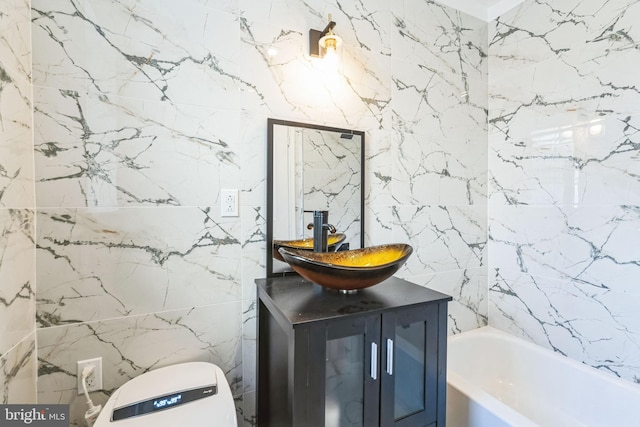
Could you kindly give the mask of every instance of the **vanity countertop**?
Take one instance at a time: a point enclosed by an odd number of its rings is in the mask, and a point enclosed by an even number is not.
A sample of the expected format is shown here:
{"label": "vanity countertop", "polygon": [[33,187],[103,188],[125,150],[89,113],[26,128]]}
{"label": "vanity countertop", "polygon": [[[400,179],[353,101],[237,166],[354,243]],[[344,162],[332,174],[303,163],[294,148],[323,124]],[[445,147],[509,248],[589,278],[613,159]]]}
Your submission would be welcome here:
{"label": "vanity countertop", "polygon": [[271,311],[276,311],[288,321],[291,325],[295,326],[311,322],[322,321],[355,314],[371,314],[396,308],[405,308],[412,305],[450,301],[452,297],[433,290],[396,277],[392,277],[374,286],[360,290],[355,294],[342,294],[333,290],[326,289],[297,275],[291,275],[276,278],[256,279],[260,301],[269,306]]}

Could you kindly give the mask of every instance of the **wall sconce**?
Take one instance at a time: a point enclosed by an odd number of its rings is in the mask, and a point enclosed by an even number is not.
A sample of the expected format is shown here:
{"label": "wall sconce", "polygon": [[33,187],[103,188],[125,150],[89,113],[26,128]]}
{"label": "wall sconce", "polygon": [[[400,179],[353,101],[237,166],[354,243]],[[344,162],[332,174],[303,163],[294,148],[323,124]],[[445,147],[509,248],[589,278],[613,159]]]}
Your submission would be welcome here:
{"label": "wall sconce", "polygon": [[333,32],[333,28],[337,25],[332,19],[331,14],[329,14],[329,22],[323,31],[320,31],[312,29],[309,30],[310,56],[318,58],[325,58],[325,62],[337,63],[337,49],[342,45],[342,39]]}

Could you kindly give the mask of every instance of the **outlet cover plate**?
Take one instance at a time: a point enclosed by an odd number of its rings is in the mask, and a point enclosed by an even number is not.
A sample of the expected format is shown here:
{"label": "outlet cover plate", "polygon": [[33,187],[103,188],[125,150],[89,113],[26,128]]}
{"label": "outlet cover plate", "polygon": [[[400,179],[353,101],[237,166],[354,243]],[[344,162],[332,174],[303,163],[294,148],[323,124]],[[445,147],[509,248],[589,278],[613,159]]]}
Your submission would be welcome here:
{"label": "outlet cover plate", "polygon": [[221,192],[220,203],[221,201],[221,217],[239,217],[238,210],[238,193],[239,195],[238,189],[222,189]]}
{"label": "outlet cover plate", "polygon": [[102,377],[102,356],[97,358],[84,360],[77,362],[77,381],[78,395],[83,394],[82,377],[82,371],[85,366],[92,365],[94,366],[94,370],[92,374],[87,378],[87,391],[89,392],[103,390]]}

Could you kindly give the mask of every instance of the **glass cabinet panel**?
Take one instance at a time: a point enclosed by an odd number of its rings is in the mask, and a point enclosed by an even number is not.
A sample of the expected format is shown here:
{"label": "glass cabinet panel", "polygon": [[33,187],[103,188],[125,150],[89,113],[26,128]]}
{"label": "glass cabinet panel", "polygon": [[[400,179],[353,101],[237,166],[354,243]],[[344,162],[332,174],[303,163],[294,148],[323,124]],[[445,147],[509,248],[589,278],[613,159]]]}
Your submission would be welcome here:
{"label": "glass cabinet panel", "polygon": [[327,340],[326,344],[325,381],[325,427],[364,427],[364,382],[365,338],[363,334]]}
{"label": "glass cabinet panel", "polygon": [[395,399],[394,406],[394,419],[398,420],[424,410],[425,394],[425,342],[426,326],[424,320],[406,325],[396,325],[395,341],[393,351],[393,362],[395,379],[394,384],[394,395]]}

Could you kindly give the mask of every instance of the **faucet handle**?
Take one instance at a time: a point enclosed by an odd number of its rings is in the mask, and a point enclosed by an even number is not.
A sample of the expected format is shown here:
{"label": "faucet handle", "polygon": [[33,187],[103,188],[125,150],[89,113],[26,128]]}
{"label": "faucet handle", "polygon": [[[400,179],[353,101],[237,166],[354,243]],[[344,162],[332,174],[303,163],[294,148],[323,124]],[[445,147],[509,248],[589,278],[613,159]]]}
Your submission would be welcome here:
{"label": "faucet handle", "polygon": [[[324,224],[324,227],[332,234],[336,233],[337,229],[331,224]],[[309,223],[307,226],[307,229],[310,230],[314,228],[314,224],[313,223]]]}
{"label": "faucet handle", "polygon": [[[324,227],[332,234],[336,233],[337,229],[331,224],[324,224]],[[310,230],[314,228],[314,224],[313,223],[309,223],[307,226],[307,229]]]}

